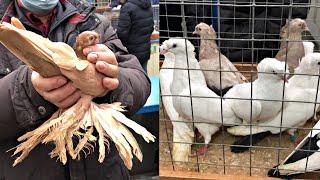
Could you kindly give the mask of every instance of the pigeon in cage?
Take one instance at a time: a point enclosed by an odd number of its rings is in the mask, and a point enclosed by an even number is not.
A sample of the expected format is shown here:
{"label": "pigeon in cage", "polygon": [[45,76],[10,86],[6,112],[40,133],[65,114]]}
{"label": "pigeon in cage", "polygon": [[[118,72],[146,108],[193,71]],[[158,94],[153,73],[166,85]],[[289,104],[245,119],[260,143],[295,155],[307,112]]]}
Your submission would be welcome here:
{"label": "pigeon in cage", "polygon": [[[319,79],[318,75],[320,67],[320,53],[311,53],[304,57],[302,60],[295,73],[304,74],[309,74],[307,75],[294,75],[289,81],[285,88],[285,94],[284,98],[283,111],[281,111],[274,117],[261,123],[258,123],[251,127],[247,126],[238,126],[230,128],[226,131],[234,135],[241,136],[246,136],[233,144],[240,145],[250,145],[250,139],[253,139],[251,144],[255,144],[256,142],[260,141],[268,135],[271,134],[279,134],[280,132],[287,131],[291,136],[290,140],[291,138],[294,142],[296,139],[295,132],[297,127],[301,127],[311,118],[315,115],[315,111],[319,111],[318,104],[315,106],[315,102],[319,103],[320,101],[319,91],[317,91],[318,79]],[[232,152],[241,152],[246,151],[249,147],[232,147]],[[296,127],[293,129],[289,127]]]}
{"label": "pigeon in cage", "polygon": [[298,67],[301,58],[305,56],[305,54],[302,41],[303,40],[303,36],[305,32],[309,32],[309,29],[307,25],[306,21],[303,20],[299,18],[295,18],[290,21],[287,21],[285,25],[281,28],[280,36],[281,38],[280,49],[276,55],[275,58],[281,61],[287,61],[289,68],[290,73],[293,73],[295,68]]}
{"label": "pigeon in cage", "polygon": [[174,60],[175,58],[173,54],[164,50],[165,48],[161,46],[160,49],[160,53],[165,57],[159,73],[160,79],[160,85],[162,97],[162,101],[167,114],[172,122],[173,128],[173,140],[172,155],[174,161],[180,161],[187,162],[191,153],[191,145],[193,141],[194,133],[190,126],[191,125],[190,121],[184,119],[178,114],[173,105],[172,95],[170,88],[173,80],[174,64]]}
{"label": "pigeon in cage", "polygon": [[[218,47],[216,43],[216,37],[217,39],[216,33],[212,26],[205,23],[200,23],[195,27],[195,31],[192,33],[199,35],[201,40],[200,43],[199,58],[199,62],[200,66],[203,71],[208,87],[216,93],[222,96],[234,85],[242,83],[247,82],[247,80],[236,68],[229,60],[229,59],[220,52]],[[221,76],[221,81],[222,81],[220,86],[220,74]]]}
{"label": "pigeon in cage", "polygon": [[298,145],[292,153],[281,163],[268,171],[268,176],[281,178],[290,179],[297,175],[318,170],[320,169],[320,162],[319,164],[320,156],[320,120],[312,129],[308,134]]}
{"label": "pigeon in cage", "polygon": [[[189,41],[185,39],[171,38],[171,39],[164,41],[162,45],[163,50],[173,53],[175,57],[173,80],[174,83],[171,84],[171,92],[173,95],[173,104],[175,109],[178,113],[181,116],[185,119],[193,120],[195,127],[199,130],[200,134],[204,137],[205,145],[198,150],[197,155],[205,155],[208,150],[208,144],[211,140],[211,136],[218,131],[222,123],[225,125],[230,125],[241,122],[228,105],[216,94],[207,87],[204,75],[196,58],[195,59],[194,47]],[[221,101],[223,109],[221,113]]]}
{"label": "pigeon in cage", "polygon": [[[253,82],[240,84],[236,85],[228,91],[224,97],[233,110],[239,118],[243,119],[243,123],[250,123],[252,118],[252,122],[264,121],[265,120],[276,115],[280,111],[281,107],[281,102],[275,102],[282,100],[284,83],[287,81],[287,76],[288,70],[284,70],[286,69],[285,63],[279,61],[274,58],[265,58],[258,64],[257,68],[258,74],[258,78]],[[252,101],[252,117],[251,116],[251,99],[259,99]],[[229,99],[231,98],[237,98],[235,99]],[[267,100],[269,101],[262,101]]]}

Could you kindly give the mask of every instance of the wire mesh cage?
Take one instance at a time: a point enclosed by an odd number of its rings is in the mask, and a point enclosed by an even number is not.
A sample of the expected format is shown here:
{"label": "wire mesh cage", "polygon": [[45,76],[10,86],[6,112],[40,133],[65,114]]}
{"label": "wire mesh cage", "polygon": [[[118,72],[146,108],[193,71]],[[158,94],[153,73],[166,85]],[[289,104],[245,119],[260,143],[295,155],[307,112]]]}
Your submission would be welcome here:
{"label": "wire mesh cage", "polygon": [[96,7],[104,7],[109,5],[110,3],[111,5],[111,0],[85,0]]}
{"label": "wire mesh cage", "polygon": [[159,24],[160,26],[159,21],[159,4],[155,5],[152,5],[153,13],[154,24],[155,28],[154,29],[158,31],[159,31]]}
{"label": "wire mesh cage", "polygon": [[[316,155],[319,148],[317,144],[317,116],[319,100],[318,94],[319,84],[319,58],[320,22],[320,2],[313,0],[198,0],[184,0],[180,1],[170,0],[162,0],[160,4],[160,35],[162,44],[167,45],[161,49],[166,56],[161,57],[162,65],[160,75],[162,106],[160,112],[160,156],[160,172],[197,172],[227,175],[262,176],[284,176],[298,173],[312,172],[310,178],[320,178],[318,171],[309,159],[310,154]],[[238,82],[230,86],[224,77],[228,73],[235,74],[239,72],[246,78],[247,82]],[[264,68],[265,61],[273,66],[279,62],[283,61],[282,72],[270,71]],[[266,77],[274,77],[275,73],[279,75],[278,86],[262,79]],[[211,32],[206,25],[196,26],[201,22],[211,25],[214,35],[202,34],[206,31]],[[210,76],[209,72],[215,72],[215,86],[210,85]],[[203,146],[207,147],[204,141],[208,141],[211,137],[208,150],[203,157]],[[225,59],[229,59],[237,70],[225,68],[228,64]],[[301,160],[299,170],[296,164],[291,166],[281,166]],[[233,113],[237,120],[228,121],[229,113]],[[184,50],[175,50],[181,43],[184,39]],[[197,71],[202,73],[198,79],[191,77]],[[182,40],[163,41],[177,37]],[[194,47],[195,56],[188,52]],[[183,58],[186,63],[177,65],[178,59],[181,64]],[[172,109],[179,115],[173,116]],[[199,59],[199,64],[192,59]],[[307,63],[310,69],[304,68]],[[210,88],[210,92],[202,90]],[[174,53],[169,56],[167,52]],[[286,77],[290,82],[285,82]],[[171,106],[167,105],[171,100]],[[281,168],[286,169],[285,173]]]}

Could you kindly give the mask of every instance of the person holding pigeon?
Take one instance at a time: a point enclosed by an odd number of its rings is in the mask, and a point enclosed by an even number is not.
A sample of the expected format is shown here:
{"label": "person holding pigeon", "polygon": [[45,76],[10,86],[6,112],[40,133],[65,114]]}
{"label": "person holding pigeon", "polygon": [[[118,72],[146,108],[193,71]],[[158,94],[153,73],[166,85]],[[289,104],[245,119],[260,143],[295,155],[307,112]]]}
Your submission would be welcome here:
{"label": "person holding pigeon", "polygon": [[[17,137],[36,128],[46,120],[59,108],[65,108],[74,104],[79,99],[79,91],[62,76],[58,76],[50,78],[45,78],[34,72],[22,63],[2,45],[0,45],[0,98],[1,102],[0,107],[0,179],[42,179],[51,180],[77,179],[81,180],[88,179],[109,179],[116,180],[129,179],[129,173],[118,154],[114,144],[111,142],[103,164],[97,161],[99,154],[97,150],[86,157],[81,156],[79,160],[73,160],[69,157],[65,167],[47,154],[53,149],[52,144],[40,145],[35,148],[23,162],[15,167],[11,167],[15,157],[11,157],[12,153],[6,151],[18,145]],[[83,52],[89,61],[95,64],[95,69],[105,76],[101,82],[108,91],[106,96],[94,100],[98,103],[122,102],[127,108],[126,115],[132,115],[144,105],[150,92],[150,82],[135,56],[129,54],[116,35],[107,18],[94,13],[94,7],[77,0],[66,1],[62,0],[15,0],[8,3],[2,21],[10,23],[12,17],[18,18],[27,29],[50,39],[55,42],[64,42],[73,47],[78,34],[87,30],[94,30],[101,36],[100,44],[85,48]]]}

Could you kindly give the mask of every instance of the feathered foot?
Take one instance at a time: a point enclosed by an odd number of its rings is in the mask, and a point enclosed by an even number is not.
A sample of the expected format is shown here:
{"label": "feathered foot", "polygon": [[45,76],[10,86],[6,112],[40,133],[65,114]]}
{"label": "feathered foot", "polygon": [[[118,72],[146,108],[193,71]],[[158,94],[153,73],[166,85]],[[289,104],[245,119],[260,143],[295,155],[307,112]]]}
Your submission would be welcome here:
{"label": "feathered foot", "polygon": [[189,157],[191,153],[191,146],[193,141],[194,135],[193,131],[190,128],[181,130],[181,127],[179,130],[181,131],[176,130],[178,129],[177,127],[173,127],[173,143],[172,152],[173,160],[179,162],[187,162],[189,161]]}
{"label": "feathered foot", "polygon": [[72,136],[80,127],[78,126],[79,122],[84,118],[85,113],[89,108],[92,97],[87,95],[83,95],[78,101],[75,105],[64,111],[63,110],[59,110],[47,121],[36,129],[32,131],[27,133],[19,138],[18,137],[18,141],[26,141],[18,145],[16,150],[13,155],[15,155],[21,152],[21,154],[15,161],[13,165],[14,166],[21,162],[22,160],[26,158],[30,151],[34,148],[40,143],[46,143],[53,142],[56,146],[54,150],[50,154],[50,158],[58,157],[60,161],[64,164],[66,163],[67,159],[66,153],[67,149],[72,156],[74,154],[73,149],[70,141]]}
{"label": "feathered foot", "polygon": [[132,157],[133,159],[132,152],[137,157],[139,161],[142,161],[143,156],[138,144],[131,132],[123,125],[125,125],[132,129],[138,134],[139,134],[144,138],[146,142],[150,142],[150,141],[154,142],[155,138],[152,134],[148,132],[145,128],[139,125],[122,114],[121,111],[125,111],[122,108],[119,103],[98,105],[94,103],[94,110],[97,116],[97,120],[106,133],[109,138],[114,142],[119,152],[120,156],[123,160],[128,169],[132,169]]}
{"label": "feathered foot", "polygon": [[[155,137],[144,128],[128,118],[121,113],[124,110],[120,103],[98,105],[98,104],[91,102],[92,97],[84,94],[77,103],[65,111],[60,110],[53,115],[50,119],[38,128],[32,131],[27,133],[17,140],[22,141],[27,140],[16,147],[15,155],[21,152],[21,154],[14,162],[14,166],[26,158],[30,151],[40,143],[47,143],[51,142],[55,144],[55,149],[50,154],[51,158],[57,157],[64,165],[67,160],[67,152],[73,159],[80,158],[80,152],[82,152],[86,155],[94,150],[94,146],[91,144],[98,141],[99,147],[99,157],[98,161],[102,163],[105,157],[105,145],[109,146],[108,138],[114,141],[120,155],[128,169],[132,169],[132,153],[142,162],[143,155],[136,140],[132,134],[125,126],[129,127],[139,134],[148,142],[155,142]],[[79,141],[74,150],[73,137],[78,137]],[[92,136],[95,128],[97,130],[99,137]]]}

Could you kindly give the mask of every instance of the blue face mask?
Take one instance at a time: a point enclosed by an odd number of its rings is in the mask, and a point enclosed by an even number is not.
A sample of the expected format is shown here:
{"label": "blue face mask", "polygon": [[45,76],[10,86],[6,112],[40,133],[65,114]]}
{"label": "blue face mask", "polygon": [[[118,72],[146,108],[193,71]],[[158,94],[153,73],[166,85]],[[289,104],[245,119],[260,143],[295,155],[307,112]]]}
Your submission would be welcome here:
{"label": "blue face mask", "polygon": [[40,14],[48,14],[51,10],[55,8],[59,1],[60,0],[21,0],[22,6],[26,9],[30,11],[31,13]]}

